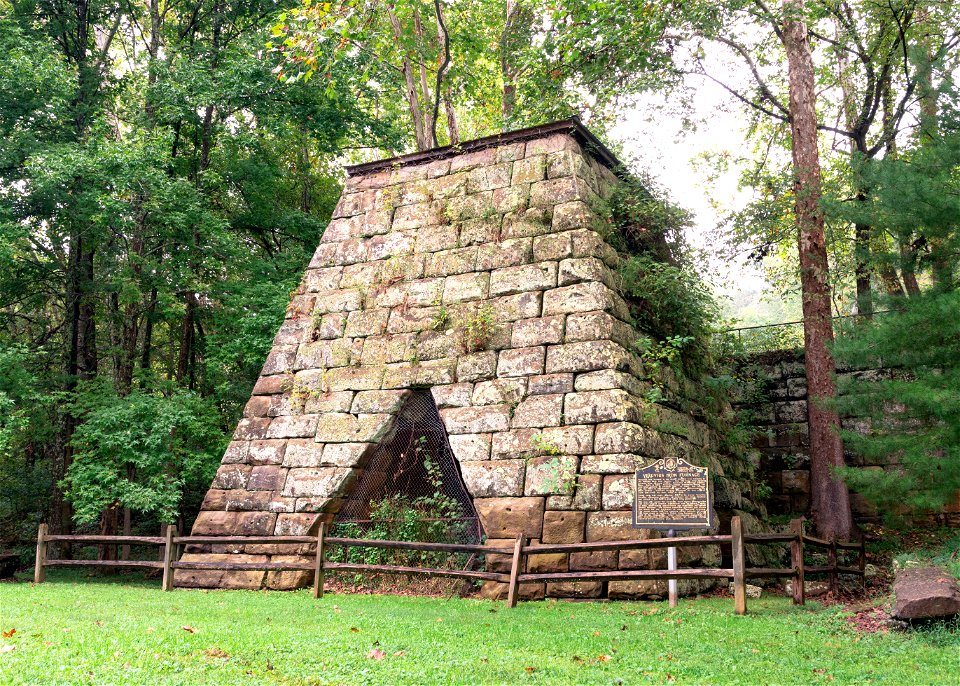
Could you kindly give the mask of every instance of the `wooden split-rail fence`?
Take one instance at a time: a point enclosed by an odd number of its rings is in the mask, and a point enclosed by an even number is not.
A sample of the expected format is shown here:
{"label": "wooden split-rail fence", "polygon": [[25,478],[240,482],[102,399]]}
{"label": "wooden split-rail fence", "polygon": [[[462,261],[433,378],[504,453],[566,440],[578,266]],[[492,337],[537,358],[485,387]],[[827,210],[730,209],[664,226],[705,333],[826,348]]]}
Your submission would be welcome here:
{"label": "wooden split-rail fence", "polygon": [[[345,572],[379,574],[417,574],[499,582],[507,585],[507,605],[516,607],[520,585],[526,583],[637,580],[673,580],[703,578],[730,579],[734,589],[734,609],[737,614],[746,614],[746,580],[753,578],[792,578],[794,604],[805,604],[804,588],[806,575],[827,575],[831,591],[836,595],[841,573],[864,578],[865,558],[864,543],[830,541],[806,535],[802,519],[792,521],[788,533],[745,534],[739,517],[733,517],[730,534],[567,544],[545,544],[529,545],[525,536],[519,535],[511,548],[474,544],[456,544],[358,539],[327,536],[326,524],[320,524],[318,536],[178,536],[171,525],[162,537],[79,535],[49,535],[45,524],[39,525],[34,582],[44,582],[46,568],[56,566],[130,567],[162,570],[162,591],[173,591],[175,570],[254,571],[308,571],[313,573],[313,597],[322,597],[326,572]],[[652,569],[524,573],[526,557],[537,554],[636,550],[705,545],[732,546],[732,568]],[[505,555],[511,558],[510,573],[503,572],[327,561],[325,553],[332,546],[486,555]],[[195,561],[178,560],[183,546],[206,544],[316,544],[314,561],[257,562]],[[47,558],[48,545],[55,542],[67,542],[83,545],[133,545],[160,546],[161,560],[76,560]],[[791,566],[787,568],[747,568],[745,547],[749,545],[790,544]],[[809,566],[803,561],[807,548],[821,549],[826,557],[827,565]],[[857,551],[856,566],[841,566],[838,561],[840,551]]]}

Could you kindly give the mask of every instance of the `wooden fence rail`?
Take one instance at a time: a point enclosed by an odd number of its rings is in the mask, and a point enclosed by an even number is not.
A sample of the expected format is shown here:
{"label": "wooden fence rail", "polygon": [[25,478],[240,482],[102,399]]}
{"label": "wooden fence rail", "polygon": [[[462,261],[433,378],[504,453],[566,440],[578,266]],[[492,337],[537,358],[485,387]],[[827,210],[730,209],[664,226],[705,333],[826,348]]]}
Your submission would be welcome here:
{"label": "wooden fence rail", "polygon": [[[516,607],[520,584],[529,583],[618,580],[666,580],[700,578],[730,579],[733,583],[735,613],[746,614],[746,580],[750,578],[792,578],[794,603],[803,605],[805,577],[810,574],[828,574],[831,590],[836,594],[840,573],[864,577],[865,559],[864,543],[837,542],[811,537],[805,533],[803,520],[793,520],[788,533],[744,534],[740,517],[733,517],[730,534],[568,544],[529,545],[525,536],[519,535],[512,547],[494,547],[477,544],[460,544],[359,539],[326,536],[326,524],[321,523],[317,536],[176,536],[172,526],[168,526],[163,537],[129,536],[83,536],[49,535],[45,523],[38,530],[35,583],[44,582],[46,566],[86,566],[152,568],[162,570],[162,591],[174,590],[174,570],[263,571],[313,571],[313,594],[316,599],[322,596],[327,571],[381,574],[418,574],[507,583],[509,608]],[[694,568],[670,570],[621,570],[530,573],[524,571],[527,556],[549,553],[616,551],[693,546],[698,545],[730,545],[732,555],[732,568]],[[332,546],[348,549],[352,547],[448,553],[469,553],[475,556],[493,554],[511,557],[510,573],[461,569],[327,561],[326,550]],[[204,544],[296,544],[316,546],[314,560],[257,563],[184,561],[178,559],[181,546]],[[162,561],[124,560],[68,560],[47,558],[48,543],[66,541],[87,545],[122,544],[161,547]],[[746,567],[746,544],[759,545],[790,544],[791,566],[787,568],[766,568]],[[826,551],[828,565],[806,566],[803,560],[806,546]],[[841,566],[838,560],[840,550],[859,552],[857,566]]]}

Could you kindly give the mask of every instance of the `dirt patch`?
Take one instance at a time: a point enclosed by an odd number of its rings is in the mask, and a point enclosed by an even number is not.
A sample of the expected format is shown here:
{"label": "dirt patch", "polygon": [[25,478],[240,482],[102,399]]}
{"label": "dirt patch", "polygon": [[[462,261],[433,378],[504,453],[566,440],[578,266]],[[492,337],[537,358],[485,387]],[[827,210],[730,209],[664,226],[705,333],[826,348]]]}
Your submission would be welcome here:
{"label": "dirt patch", "polygon": [[849,608],[853,614],[844,619],[850,627],[859,633],[887,633],[889,630],[890,616],[885,608],[871,608],[861,609]]}

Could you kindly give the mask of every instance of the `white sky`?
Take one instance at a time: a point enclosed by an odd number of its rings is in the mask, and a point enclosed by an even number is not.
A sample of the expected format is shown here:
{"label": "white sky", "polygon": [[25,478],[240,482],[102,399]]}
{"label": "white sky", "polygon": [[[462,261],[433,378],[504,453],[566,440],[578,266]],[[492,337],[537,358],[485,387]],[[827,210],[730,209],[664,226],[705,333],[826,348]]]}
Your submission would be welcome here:
{"label": "white sky", "polygon": [[[734,168],[708,181],[705,171],[696,171],[694,162],[702,152],[736,151],[745,144],[742,113],[720,86],[704,79],[697,89],[690,118],[698,123],[695,131],[683,130],[680,119],[662,108],[663,98],[655,95],[640,97],[633,106],[624,111],[622,122],[611,130],[611,137],[624,143],[625,156],[640,168],[646,170],[666,188],[673,200],[695,214],[695,225],[687,234],[687,240],[694,247],[714,253],[715,230],[723,213],[744,207],[750,195],[737,189],[737,173]],[[720,277],[714,288],[719,293],[755,292],[764,289],[767,283],[759,270],[744,260],[729,263],[716,259],[711,262],[711,270]],[[711,196],[720,206],[712,206]]]}

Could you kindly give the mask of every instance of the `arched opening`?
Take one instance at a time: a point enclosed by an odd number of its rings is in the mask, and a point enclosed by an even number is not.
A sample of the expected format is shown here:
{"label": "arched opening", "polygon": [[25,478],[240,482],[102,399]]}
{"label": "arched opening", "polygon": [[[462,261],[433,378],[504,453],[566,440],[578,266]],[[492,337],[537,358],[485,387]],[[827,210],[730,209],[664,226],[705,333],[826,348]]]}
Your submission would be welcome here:
{"label": "arched opening", "polygon": [[446,432],[431,394],[428,390],[414,390],[396,417],[393,435],[377,447],[353,489],[340,508],[334,520],[334,534],[349,537],[459,543],[480,543],[482,534],[479,520],[449,444]]}

